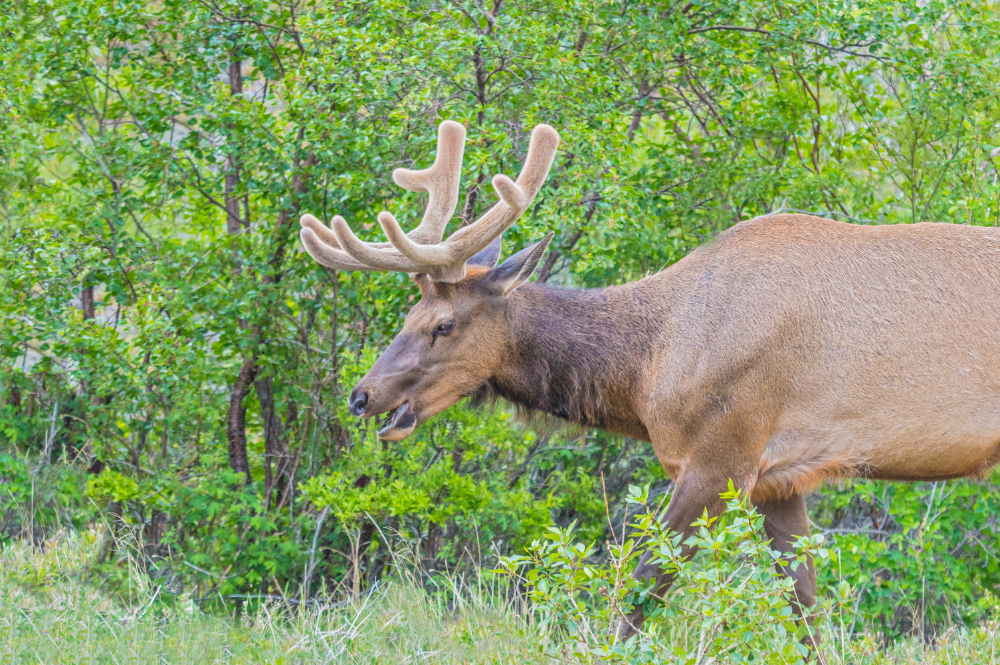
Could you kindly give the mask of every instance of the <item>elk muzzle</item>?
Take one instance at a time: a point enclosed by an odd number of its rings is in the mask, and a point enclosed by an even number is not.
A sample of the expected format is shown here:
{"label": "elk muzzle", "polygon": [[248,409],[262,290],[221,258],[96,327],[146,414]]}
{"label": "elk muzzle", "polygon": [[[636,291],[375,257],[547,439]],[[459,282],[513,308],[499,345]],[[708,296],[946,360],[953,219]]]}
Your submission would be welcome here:
{"label": "elk muzzle", "polygon": [[410,435],[417,425],[416,405],[411,405],[412,379],[408,380],[392,373],[386,376],[380,370],[377,364],[353,389],[348,399],[348,407],[352,414],[359,417],[372,417],[385,414],[379,425],[378,434],[380,439],[390,441],[399,441]]}
{"label": "elk muzzle", "polygon": [[361,417],[364,414],[368,404],[368,396],[367,392],[363,391],[359,387],[355,387],[351,392],[348,403],[349,409],[353,415]]}

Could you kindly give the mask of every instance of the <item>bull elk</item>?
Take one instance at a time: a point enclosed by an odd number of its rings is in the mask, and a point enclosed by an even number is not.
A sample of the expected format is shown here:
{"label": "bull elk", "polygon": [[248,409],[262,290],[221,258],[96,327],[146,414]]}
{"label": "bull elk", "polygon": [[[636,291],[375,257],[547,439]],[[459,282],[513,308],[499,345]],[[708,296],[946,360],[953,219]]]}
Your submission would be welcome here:
{"label": "bull elk", "polygon": [[[788,552],[794,539],[810,530],[803,495],[825,479],[849,476],[888,480],[931,481],[986,474],[1000,459],[1000,229],[953,224],[853,225],[805,215],[775,215],[742,222],[661,272],[632,283],[600,289],[555,288],[528,282],[553,234],[498,264],[501,234],[527,209],[546,177],[558,146],[558,133],[546,124],[535,127],[524,166],[516,182],[500,174],[491,180],[500,200],[478,220],[441,241],[457,202],[465,130],[454,121],[440,125],[435,163],[425,171],[395,170],[394,181],[406,189],[430,193],[421,224],[407,235],[388,211],[377,216],[390,243],[362,243],[338,215],[329,229],[309,214],[302,217],[301,241],[320,264],[343,270],[384,270],[409,272],[423,296],[407,315],[401,332],[349,395],[349,410],[361,417],[389,413],[378,434],[385,440],[402,441],[422,422],[463,398],[483,390],[529,409],[648,441],[675,485],[665,516],[668,527],[685,535],[704,510],[719,515],[728,479],[749,494],[775,547]],[[806,607],[815,601],[815,575],[811,564],[792,572],[799,601]],[[645,559],[635,573],[663,592],[671,580]],[[638,609],[623,634],[643,621]]]}

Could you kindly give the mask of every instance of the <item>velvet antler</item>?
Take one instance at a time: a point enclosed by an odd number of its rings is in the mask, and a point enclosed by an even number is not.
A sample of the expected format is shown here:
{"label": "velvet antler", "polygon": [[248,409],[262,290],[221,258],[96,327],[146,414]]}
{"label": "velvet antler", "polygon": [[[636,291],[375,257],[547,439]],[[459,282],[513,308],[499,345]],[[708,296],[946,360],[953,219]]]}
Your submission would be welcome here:
{"label": "velvet antler", "polygon": [[436,281],[457,282],[464,278],[466,262],[516,222],[531,203],[547,176],[558,146],[559,135],[551,126],[540,124],[534,128],[523,168],[516,182],[500,173],[491,180],[500,200],[477,220],[442,241],[446,224],[454,214],[457,203],[465,136],[464,126],[452,121],[443,121],[439,127],[438,150],[434,163],[430,168],[417,171],[397,168],[392,175],[396,183],[408,191],[429,191],[429,201],[421,223],[408,234],[403,231],[393,215],[385,210],[376,217],[389,242],[371,243],[359,240],[341,216],[333,216],[330,229],[310,214],[302,216],[300,237],[308,253],[322,265],[343,270],[370,270],[426,273]]}

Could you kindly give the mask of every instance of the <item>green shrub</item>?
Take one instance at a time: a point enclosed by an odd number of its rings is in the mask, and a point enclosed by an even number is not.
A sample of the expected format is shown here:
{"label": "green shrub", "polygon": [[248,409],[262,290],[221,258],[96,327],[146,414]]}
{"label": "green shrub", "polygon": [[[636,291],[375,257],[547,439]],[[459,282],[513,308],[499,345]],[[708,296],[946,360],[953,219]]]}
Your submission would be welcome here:
{"label": "green shrub", "polygon": [[[778,571],[805,565],[806,558],[828,559],[821,535],[799,538],[793,555],[784,556],[771,548],[762,528],[763,519],[740,491],[730,488],[722,496],[727,502],[727,511],[719,518],[704,516],[696,522],[697,532],[682,543],[682,536],[662,527],[654,511],[647,506],[648,488],[631,487],[627,502],[643,509],[630,525],[633,531],[622,543],[609,544],[606,558],[595,562],[593,547],[574,541],[572,529],[551,528],[545,539],[533,542],[526,556],[502,557],[499,571],[522,578],[540,616],[540,625],[548,631],[552,656],[569,656],[585,662],[699,664],[716,662],[804,664],[810,650],[801,642],[810,629],[794,613],[794,581]],[[653,561],[675,575],[674,585],[663,602],[653,599],[648,584],[633,579],[631,573],[645,552],[653,553]],[[636,638],[621,643],[617,638],[618,624],[640,605],[648,616]],[[846,583],[840,583],[832,597],[825,599],[815,618],[818,625],[834,605],[848,601],[852,592]],[[700,548],[696,556],[687,558],[685,545]]]}
{"label": "green shrub", "polygon": [[849,579],[858,590],[857,621],[877,626],[888,640],[908,633],[929,639],[950,625],[972,626],[997,608],[996,590],[1000,587],[1000,534],[997,517],[1000,512],[1000,496],[995,483],[964,480],[909,484],[856,480],[822,490],[814,500],[813,518],[819,526],[829,530],[833,539],[831,547],[838,554],[838,563],[818,569],[820,584],[829,584],[840,578]]}
{"label": "green shrub", "polygon": [[36,459],[36,468],[32,469],[25,459],[5,453],[0,453],[0,546],[7,544],[12,537],[25,536],[38,540],[51,530],[61,527],[71,527],[80,528],[94,514],[86,504],[81,470],[71,465],[52,466]]}

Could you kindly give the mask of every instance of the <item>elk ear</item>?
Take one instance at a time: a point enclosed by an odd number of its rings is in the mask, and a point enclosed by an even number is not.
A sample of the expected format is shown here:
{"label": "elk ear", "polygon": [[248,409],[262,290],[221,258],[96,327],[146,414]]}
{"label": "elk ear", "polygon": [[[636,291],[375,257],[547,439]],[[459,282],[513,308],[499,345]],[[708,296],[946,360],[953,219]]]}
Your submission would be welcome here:
{"label": "elk ear", "polygon": [[414,273],[410,276],[420,289],[422,300],[426,301],[429,303],[433,301],[436,295],[436,288],[434,282],[430,276],[425,273]]}
{"label": "elk ear", "polygon": [[499,236],[486,247],[473,256],[467,261],[467,265],[471,265],[480,266],[488,268],[493,268],[498,264],[502,246],[502,236]]}
{"label": "elk ear", "polygon": [[486,279],[491,285],[505,295],[529,279],[534,272],[547,246],[554,236],[554,232],[549,232],[541,241],[525,249],[510,257],[499,266],[489,272]]}

